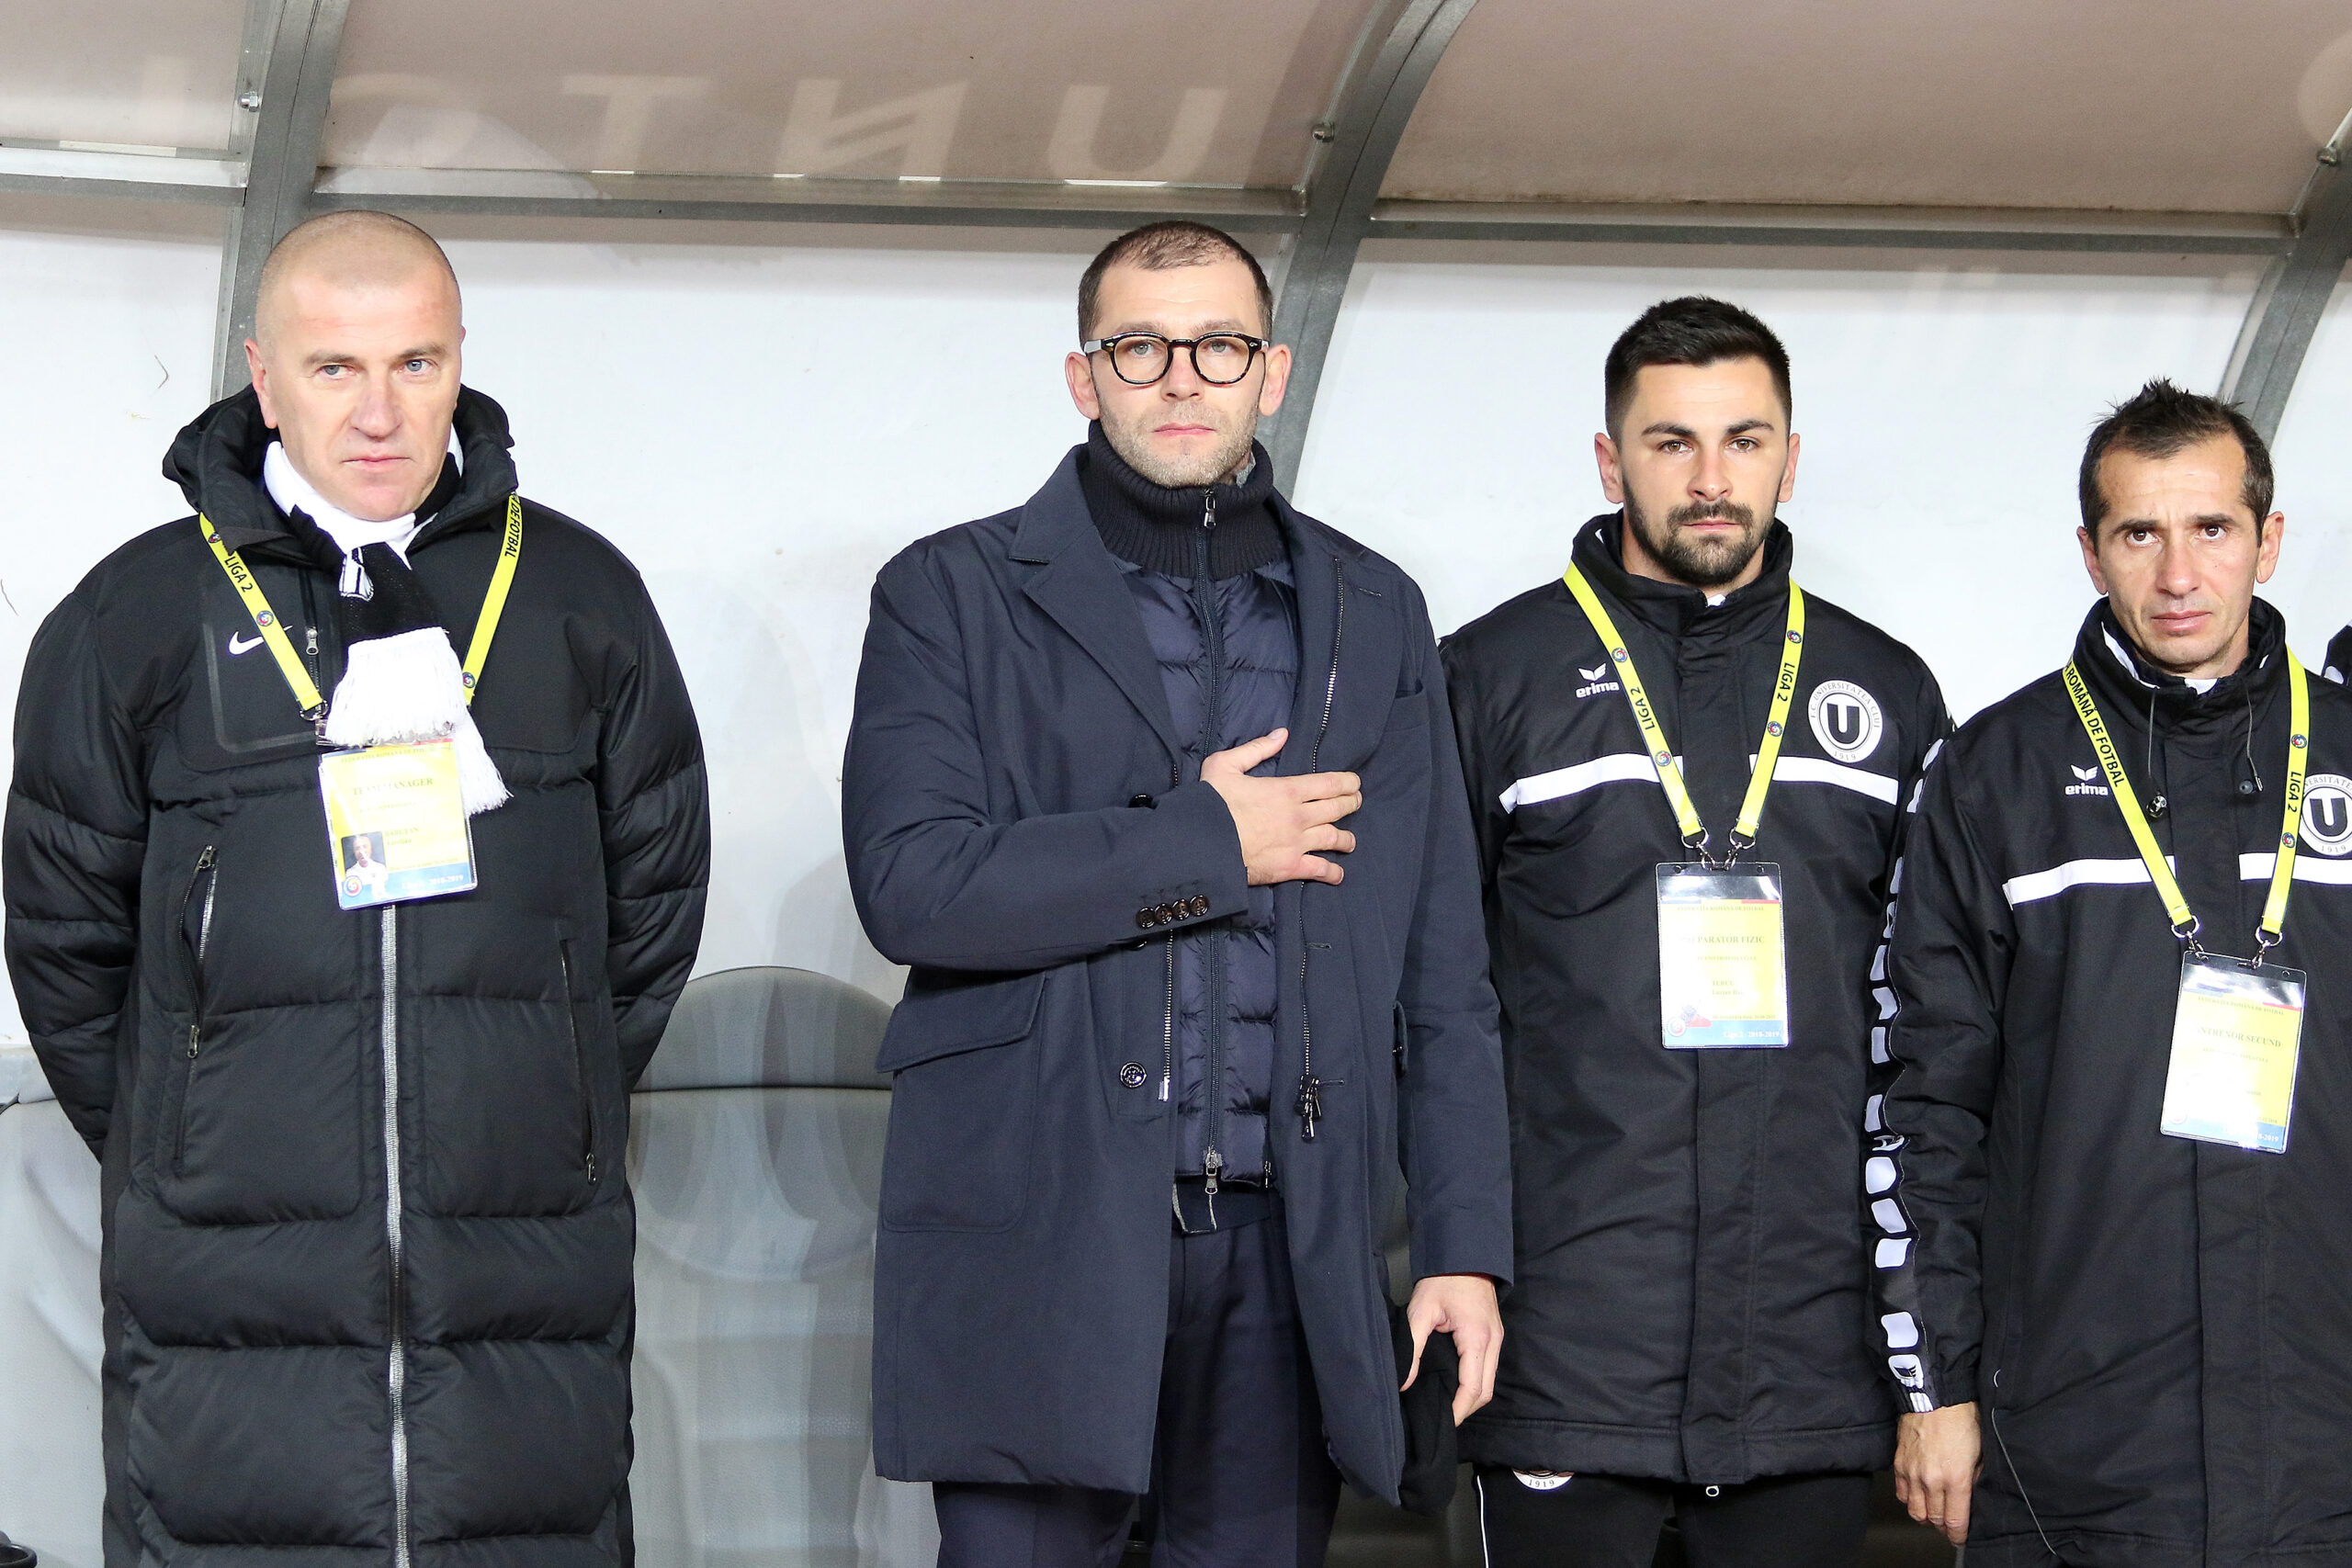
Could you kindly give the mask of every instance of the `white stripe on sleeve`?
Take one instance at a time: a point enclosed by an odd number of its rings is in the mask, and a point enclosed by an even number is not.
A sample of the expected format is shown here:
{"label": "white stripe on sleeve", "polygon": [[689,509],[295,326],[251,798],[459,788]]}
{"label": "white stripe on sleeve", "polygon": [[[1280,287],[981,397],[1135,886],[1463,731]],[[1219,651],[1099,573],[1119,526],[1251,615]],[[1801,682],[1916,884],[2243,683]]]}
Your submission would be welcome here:
{"label": "white stripe on sleeve", "polygon": [[2003,884],[2004,895],[2011,907],[2051,897],[2077,886],[2149,884],[2152,880],[2145,864],[2137,857],[2129,858],[2073,860],[2050,869],[2012,877]]}
{"label": "white stripe on sleeve", "polygon": [[1774,774],[1775,782],[1824,784],[1846,788],[1892,805],[1897,803],[1899,789],[1897,779],[1852,767],[1815,759],[1783,756],[1778,761]]}
{"label": "white stripe on sleeve", "polygon": [[1606,783],[1636,781],[1656,784],[1657,773],[1647,755],[1641,753],[1612,753],[1588,761],[1519,780],[1500,795],[1499,804],[1508,812],[1528,806],[1569,796]]}
{"label": "white stripe on sleeve", "polygon": [[[2352,886],[2352,861],[2316,859],[2307,852],[2299,852],[2295,860],[2294,881],[2324,885]],[[2240,855],[2240,876],[2243,881],[2267,881],[2275,873],[2276,854],[2267,852]]]}

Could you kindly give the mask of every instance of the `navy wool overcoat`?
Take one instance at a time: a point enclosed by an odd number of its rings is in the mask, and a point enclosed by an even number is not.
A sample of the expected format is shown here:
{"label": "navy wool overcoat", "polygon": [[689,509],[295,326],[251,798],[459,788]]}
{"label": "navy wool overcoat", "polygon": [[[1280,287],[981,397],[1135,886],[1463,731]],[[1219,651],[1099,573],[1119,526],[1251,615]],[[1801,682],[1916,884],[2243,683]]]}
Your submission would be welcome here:
{"label": "navy wool overcoat", "polygon": [[[1246,910],[1246,879],[1236,829],[1219,795],[1188,773],[1138,613],[1086,511],[1073,452],[1025,506],[918,541],[884,568],[875,587],[843,782],[848,873],[865,928],[883,953],[913,968],[877,1064],[897,1076],[882,1190],[875,1311],[875,1440],[879,1473],[891,1478],[1148,1489],[1164,1335],[1176,1119],[1158,1094],[1166,1040],[1170,933]],[[1277,903],[1282,982],[1270,1138],[1287,1214],[1292,1262],[1332,1456],[1355,1486],[1393,1500],[1404,1456],[1380,1232],[1404,1185],[1415,1273],[1509,1274],[1511,1259],[1506,1104],[1466,803],[1431,627],[1419,589],[1400,570],[1275,498],[1296,581],[1303,661],[1281,773],[1358,772],[1364,797],[1341,886],[1283,884]],[[1308,1071],[1320,1081],[1320,1117],[1307,1140],[1293,1101]]]}

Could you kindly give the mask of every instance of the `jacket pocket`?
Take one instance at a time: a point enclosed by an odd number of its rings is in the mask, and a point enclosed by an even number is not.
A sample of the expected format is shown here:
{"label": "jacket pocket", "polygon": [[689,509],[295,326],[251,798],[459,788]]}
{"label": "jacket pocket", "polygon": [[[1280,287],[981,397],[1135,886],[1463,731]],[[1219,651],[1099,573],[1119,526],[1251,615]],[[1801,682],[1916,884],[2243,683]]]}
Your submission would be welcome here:
{"label": "jacket pocket", "polygon": [[217,902],[218,860],[216,846],[206,845],[195,862],[179,908],[180,944],[187,978],[188,1019],[184,1038],[175,1042],[178,1046],[167,1094],[167,1142],[164,1151],[171,1173],[175,1177],[185,1173],[188,1100],[202,1052],[205,1018],[205,964],[209,953],[210,931]]}
{"label": "jacket pocket", "polygon": [[426,1207],[438,1215],[478,1217],[553,1216],[579,1212],[597,1197],[610,1159],[600,1137],[616,1097],[617,1069],[611,1007],[594,953],[549,922],[517,931],[509,966],[536,979],[503,996],[428,997],[409,1004],[418,1026],[417,1063]]}
{"label": "jacket pocket", "polygon": [[986,981],[918,969],[889,1024],[876,1066],[895,1076],[881,1191],[881,1222],[893,1230],[996,1231],[1012,1226],[1025,1207],[1035,1122],[1040,1042],[1036,1025],[1045,988],[1045,973]]}
{"label": "jacket pocket", "polygon": [[220,897],[230,857],[207,845],[192,867],[176,908],[177,931],[166,932],[167,956],[186,977],[186,1014],[172,1013],[165,1042],[169,1069],[153,1165],[155,1190],[165,1210],[187,1224],[241,1224],[339,1218],[355,1211],[361,1201],[361,1043],[358,1020],[347,1002],[257,1002],[251,992],[256,906]]}
{"label": "jacket pocket", "polygon": [[575,1092],[578,1152],[585,1185],[593,1189],[598,1181],[598,1143],[594,1083],[581,1013],[581,1004],[572,957],[572,942],[568,938],[560,943],[560,958],[565,992]]}
{"label": "jacket pocket", "polygon": [[1384,743],[1392,742],[1427,727],[1430,716],[1430,704],[1425,686],[1417,684],[1412,690],[1400,693],[1393,699],[1389,717],[1383,734]]}

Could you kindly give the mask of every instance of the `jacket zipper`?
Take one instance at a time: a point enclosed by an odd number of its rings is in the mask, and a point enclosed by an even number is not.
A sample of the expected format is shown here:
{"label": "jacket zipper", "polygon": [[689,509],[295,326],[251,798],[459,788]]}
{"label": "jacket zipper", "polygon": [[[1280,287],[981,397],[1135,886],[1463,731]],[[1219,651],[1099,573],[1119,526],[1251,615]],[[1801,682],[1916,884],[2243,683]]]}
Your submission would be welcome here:
{"label": "jacket zipper", "polygon": [[[1198,946],[1202,965],[1204,1041],[1202,1110],[1204,1121],[1204,1195],[1208,1201],[1211,1228],[1215,1227],[1214,1200],[1218,1193],[1224,1161],[1219,1148],[1224,1108],[1222,931],[1213,930],[1203,932]],[[1204,512],[1196,544],[1193,595],[1201,623],[1208,675],[1204,744],[1213,748],[1222,743],[1222,665],[1224,655],[1221,617],[1212,574],[1213,540],[1217,524],[1216,491],[1213,484],[1204,490]]]}
{"label": "jacket zipper", "polygon": [[301,578],[301,588],[307,625],[305,652],[313,683],[317,684],[319,678],[318,660],[321,652],[318,637],[317,616],[311,574],[305,571]]}
{"label": "jacket zipper", "polygon": [[197,859],[183,902],[181,922],[183,933],[199,879],[205,883],[204,899],[198,916],[198,935],[195,954],[192,1013],[185,1050],[187,1062],[175,1131],[172,1168],[175,1176],[183,1171],[187,1120],[187,1103],[195,1066],[200,1053],[204,1014],[205,963],[217,893],[217,855],[215,846],[207,845]]}
{"label": "jacket zipper", "polygon": [[594,1110],[583,1043],[578,1028],[569,942],[560,946],[560,960],[563,977],[565,1010],[574,1063],[578,1109],[582,1131],[581,1153],[588,1184],[593,1188],[597,1179]]}
{"label": "jacket zipper", "polygon": [[[1298,904],[1301,964],[1300,1013],[1302,1032],[1302,1071],[1295,1109],[1300,1122],[1302,1141],[1312,1142],[1316,1134],[1316,1123],[1322,1114],[1320,1100],[1321,1081],[1313,1071],[1311,1023],[1307,996],[1308,951],[1304,887]],[[1308,773],[1319,772],[1319,752],[1331,721],[1343,631],[1346,592],[1343,560],[1334,555],[1335,593],[1335,618],[1326,695],[1317,737],[1310,750]]]}
{"label": "jacket zipper", "polygon": [[[306,625],[305,656],[313,688],[324,692],[328,689],[321,677],[319,636],[317,623],[319,618],[315,604],[311,573],[304,571],[300,578]],[[324,738],[325,714],[322,713],[314,722],[315,738],[321,745],[326,744]]]}
{"label": "jacket zipper", "polygon": [[380,1018],[383,1104],[382,1142],[387,1182],[385,1224],[390,1269],[390,1349],[388,1362],[388,1393],[391,1421],[391,1474],[394,1500],[394,1568],[410,1568],[409,1454],[405,1418],[405,1305],[400,1089],[398,976],[399,963],[397,904],[382,908],[379,952],[382,990]]}

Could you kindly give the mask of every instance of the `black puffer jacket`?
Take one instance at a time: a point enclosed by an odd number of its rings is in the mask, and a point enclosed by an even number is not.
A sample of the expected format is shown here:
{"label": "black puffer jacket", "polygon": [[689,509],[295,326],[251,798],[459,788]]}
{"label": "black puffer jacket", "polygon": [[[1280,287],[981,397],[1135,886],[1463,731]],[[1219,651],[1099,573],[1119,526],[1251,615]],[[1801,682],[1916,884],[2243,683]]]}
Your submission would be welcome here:
{"label": "black puffer jacket", "polygon": [[[1974,717],[1931,767],[1908,844],[1891,949],[1895,1077],[1870,1115],[1877,1149],[1867,1168],[1882,1303],[1874,1340],[1886,1366],[1917,1410],[1976,1402],[1990,1419],[1967,1551],[1969,1568],[2036,1568],[2055,1559],[2089,1568],[2344,1567],[2352,1557],[2352,694],[2315,680],[2299,854],[2277,963],[2308,972],[2308,988],[2287,1150],[2268,1155],[2160,1132],[2182,951],[2058,673],[2051,673]],[[2167,804],[2151,825],[2211,951],[2248,956],[2275,865],[2290,728],[2283,618],[2256,600],[2247,664],[2201,694],[2143,664],[2100,604],[2084,624],[2074,655],[2142,802]]]}
{"label": "black puffer jacket", "polygon": [[[65,1111],[103,1159],[107,1562],[248,1568],[334,1562],[551,1568],[626,1561],[633,1217],[622,1173],[629,1086],[650,1060],[697,947],[707,863],[707,812],[698,734],[677,666],[637,573],[603,538],[528,503],[520,564],[473,712],[514,798],[472,822],[477,892],[349,913],[334,898],[312,732],[192,517],[143,534],[106,558],[49,617],[31,648],[18,705],[5,848],[7,964],[37,1050]],[[331,692],[341,669],[331,575],[308,564],[256,480],[268,435],[250,392],[211,408],[179,436],[165,468],[254,571]],[[503,412],[470,391],[458,403],[463,480],[411,547],[416,573],[463,647],[489,580],[514,476]]]}
{"label": "black puffer jacket", "polygon": [[[1792,1043],[1785,1049],[1668,1050],[1661,1040],[1655,865],[1689,859],[1603,643],[1557,580],[1471,623],[1443,646],[1478,844],[1511,1100],[1517,1261],[1495,1401],[1464,1428],[1464,1450],[1483,1462],[1713,1483],[1810,1471],[1866,1471],[1887,1461],[1895,1412],[1863,1345],[1870,1307],[1856,1123],[1873,1043],[1871,976],[1905,805],[1948,722],[1934,679],[1908,648],[1811,594],[1801,669],[1779,765],[1751,856],[1781,866]],[[1579,532],[1574,556],[1629,646],[1702,818],[1721,845],[1736,818],[1765,726],[1783,643],[1792,540],[1776,525],[1759,580],[1712,606],[1699,592],[1625,573],[1613,515]]]}
{"label": "black puffer jacket", "polygon": [[[1196,781],[1206,756],[1268,734],[1290,722],[1300,661],[1296,596],[1288,556],[1271,509],[1272,465],[1261,450],[1243,482],[1178,490],[1159,486],[1135,471],[1110,447],[1098,424],[1091,428],[1081,480],[1091,513],[1121,568],[1159,671],[1176,733],[1187,739],[1177,784]],[[1175,1173],[1205,1179],[1213,1154],[1221,1183],[1265,1187],[1275,1180],[1275,1160],[1266,1133],[1274,1058],[1278,983],[1273,888],[1254,886],[1245,913],[1163,937],[1170,983],[1160,1071],[1182,1122]],[[1255,1211],[1229,1201],[1221,1213],[1188,1191],[1179,1194],[1188,1227],[1224,1222]],[[1256,772],[1270,774],[1278,765],[1272,758]]]}

